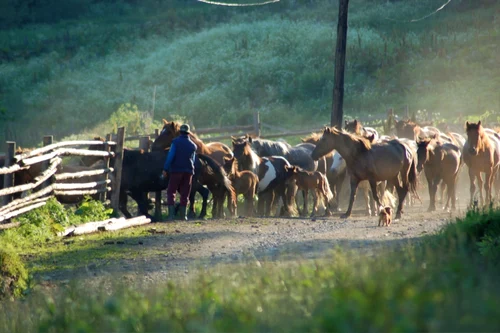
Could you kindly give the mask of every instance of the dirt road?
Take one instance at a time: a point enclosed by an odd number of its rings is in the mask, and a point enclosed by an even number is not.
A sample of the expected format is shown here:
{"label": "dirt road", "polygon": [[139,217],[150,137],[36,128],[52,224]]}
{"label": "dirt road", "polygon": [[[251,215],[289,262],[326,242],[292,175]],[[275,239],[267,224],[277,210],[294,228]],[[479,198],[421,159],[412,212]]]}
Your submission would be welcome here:
{"label": "dirt road", "polygon": [[[339,217],[340,213],[333,217],[312,219],[308,218],[247,218],[167,223],[156,223],[147,226],[143,236],[126,239],[122,243],[123,248],[134,247],[139,250],[133,258],[114,260],[98,260],[83,268],[68,270],[58,270],[44,276],[42,280],[65,281],[75,278],[100,277],[104,276],[139,277],[145,281],[154,282],[182,276],[200,268],[212,267],[218,264],[235,264],[246,261],[302,259],[319,258],[325,256],[336,247],[370,252],[381,246],[388,246],[411,240],[415,240],[424,235],[432,234],[455,217],[465,214],[463,210],[452,213],[441,211],[430,213],[425,212],[427,205],[419,205],[408,209],[402,219],[393,223],[390,227],[377,227],[377,217],[367,217],[359,211],[355,211],[352,218],[346,220]],[[106,246],[103,241],[99,246]]]}

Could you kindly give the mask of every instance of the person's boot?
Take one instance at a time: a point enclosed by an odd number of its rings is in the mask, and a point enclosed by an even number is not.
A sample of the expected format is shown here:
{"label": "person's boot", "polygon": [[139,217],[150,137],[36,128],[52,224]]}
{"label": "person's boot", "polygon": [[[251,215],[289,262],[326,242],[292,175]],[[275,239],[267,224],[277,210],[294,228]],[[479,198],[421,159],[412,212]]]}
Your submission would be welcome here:
{"label": "person's boot", "polygon": [[180,219],[183,221],[187,221],[188,219],[186,213],[186,206],[180,206],[179,209],[180,215]]}
{"label": "person's boot", "polygon": [[173,205],[169,205],[168,208],[168,216],[167,221],[173,221],[175,218],[175,206]]}

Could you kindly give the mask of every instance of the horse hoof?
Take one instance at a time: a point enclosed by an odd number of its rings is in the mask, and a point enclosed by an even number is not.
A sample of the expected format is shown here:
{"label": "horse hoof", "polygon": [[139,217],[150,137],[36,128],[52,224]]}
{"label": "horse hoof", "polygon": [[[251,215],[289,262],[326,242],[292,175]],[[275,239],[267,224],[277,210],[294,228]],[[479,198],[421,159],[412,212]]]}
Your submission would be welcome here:
{"label": "horse hoof", "polygon": [[340,218],[345,219],[349,218],[350,216],[351,215],[343,214],[340,216]]}
{"label": "horse hoof", "polygon": [[401,220],[401,213],[397,213],[395,219],[399,220],[400,218]]}

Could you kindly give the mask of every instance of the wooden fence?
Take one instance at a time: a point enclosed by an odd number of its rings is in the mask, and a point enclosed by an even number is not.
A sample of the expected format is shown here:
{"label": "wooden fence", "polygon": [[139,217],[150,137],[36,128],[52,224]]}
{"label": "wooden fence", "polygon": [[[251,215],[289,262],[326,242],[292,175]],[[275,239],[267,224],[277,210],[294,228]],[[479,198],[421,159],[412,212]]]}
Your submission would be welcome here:
{"label": "wooden fence", "polygon": [[[91,195],[100,194],[100,200],[110,199],[112,208],[118,211],[125,130],[123,127],[118,129],[117,140],[111,142],[109,134],[106,141],[70,141],[54,143],[52,136],[45,136],[43,142],[43,147],[24,153],[16,155],[16,142],[7,142],[7,152],[4,167],[0,168],[0,176],[4,177],[3,187],[0,191],[0,223],[7,221],[11,218],[45,205],[48,199],[55,196]],[[57,173],[62,163],[62,156],[84,156],[103,157],[105,162],[103,168],[75,172]],[[15,184],[15,174],[19,172],[36,172],[37,169],[38,174],[29,174],[33,181],[23,184]],[[102,145],[102,150],[79,149],[74,147]],[[13,194],[31,191],[26,197],[13,200]],[[102,180],[85,182],[81,181],[87,178],[102,175]],[[0,229],[17,226],[14,224],[2,224]],[[69,179],[79,179],[80,181],[68,184]],[[109,164],[112,156],[114,160],[113,167]]]}

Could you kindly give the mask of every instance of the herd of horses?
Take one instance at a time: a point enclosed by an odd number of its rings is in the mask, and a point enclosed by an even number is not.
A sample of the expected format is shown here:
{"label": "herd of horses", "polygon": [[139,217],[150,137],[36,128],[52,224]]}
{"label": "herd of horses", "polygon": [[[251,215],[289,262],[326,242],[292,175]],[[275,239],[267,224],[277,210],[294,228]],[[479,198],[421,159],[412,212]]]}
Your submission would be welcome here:
{"label": "herd of horses", "polygon": [[[380,135],[375,129],[362,126],[360,121],[345,122],[344,129],[325,127],[323,131],[302,139],[302,143],[293,146],[282,140],[277,141],[265,140],[247,135],[232,138],[232,147],[220,142],[205,143],[195,133],[190,135],[197,148],[192,190],[190,194],[189,217],[195,217],[195,197],[198,192],[203,200],[199,219],[207,215],[208,199],[211,192],[213,202],[212,215],[216,219],[225,216],[225,204],[229,215],[259,216],[309,214],[308,199],[310,192],[313,197],[312,215],[318,214],[320,205],[324,207],[325,216],[339,209],[342,186],[345,182],[351,186],[347,210],[341,217],[347,218],[351,215],[358,188],[363,190],[368,215],[385,214],[390,211],[385,196],[397,194],[397,207],[393,207],[396,219],[401,217],[405,203],[410,204],[419,198],[417,190],[419,175],[423,173],[427,181],[430,200],[428,211],[436,210],[438,186],[446,208],[456,209],[456,191],[457,179],[464,163],[467,167],[470,183],[470,204],[475,201],[477,191],[480,205],[491,202],[493,188],[500,194],[500,135],[494,130],[483,127],[482,123],[466,123],[464,135],[405,120],[395,121],[392,135]],[[127,207],[128,196],[137,202],[139,213],[154,219],[149,213],[150,205],[147,193],[165,190],[168,185],[168,177],[161,178],[163,165],[172,142],[180,133],[180,123],[164,120],[163,128],[152,144],[150,152],[124,148],[120,196],[120,209],[127,218],[132,216]],[[79,166],[63,166],[58,172],[68,172],[67,168],[95,168],[101,158],[91,157],[82,157]],[[16,172],[16,185],[29,182],[37,175],[33,169]],[[237,198],[241,193],[245,201],[244,213],[237,211]],[[303,204],[300,210],[297,200],[298,192],[302,192]],[[69,204],[82,198],[64,198]],[[259,198],[255,207],[255,197]],[[99,149],[94,146],[88,149]]]}

